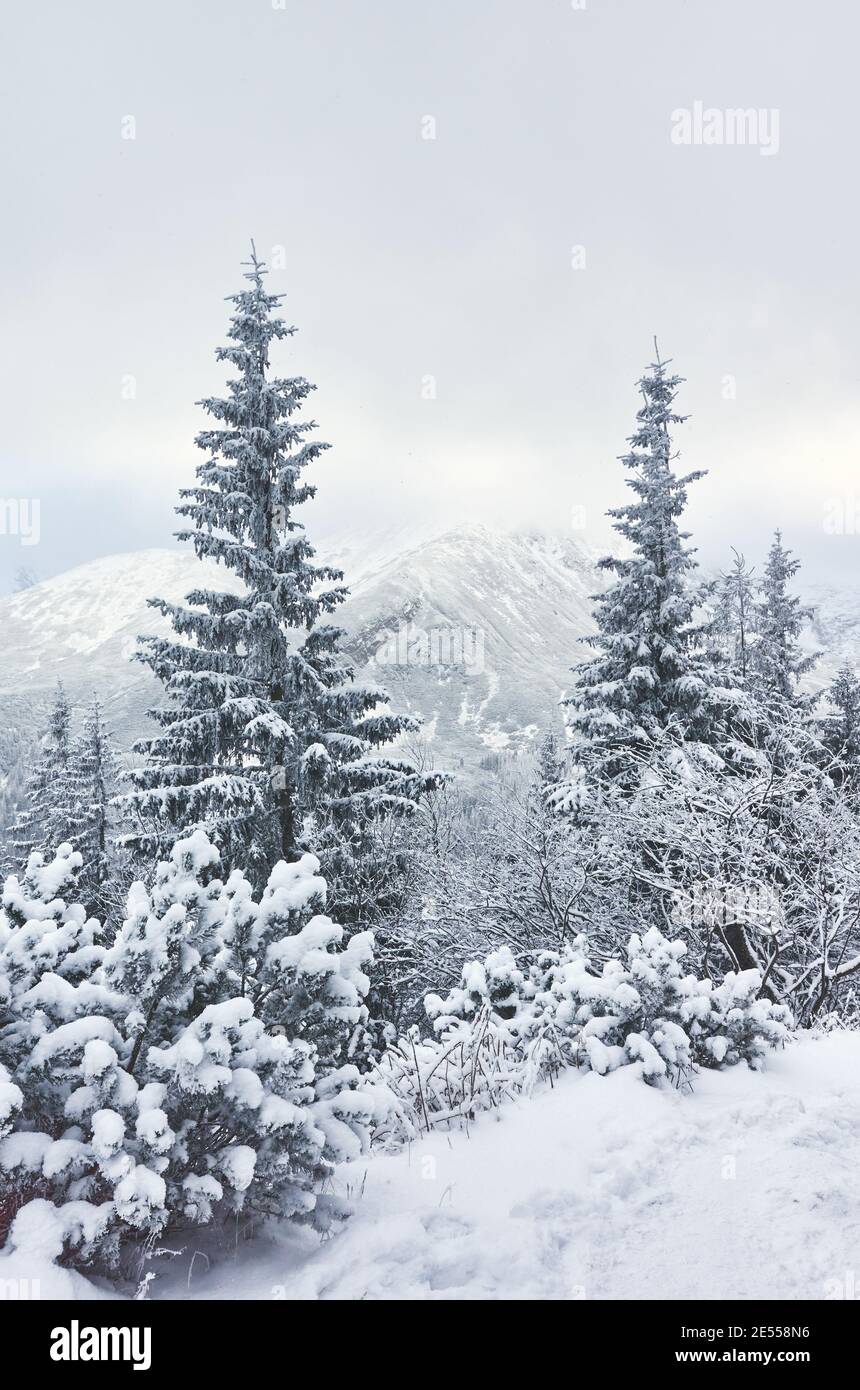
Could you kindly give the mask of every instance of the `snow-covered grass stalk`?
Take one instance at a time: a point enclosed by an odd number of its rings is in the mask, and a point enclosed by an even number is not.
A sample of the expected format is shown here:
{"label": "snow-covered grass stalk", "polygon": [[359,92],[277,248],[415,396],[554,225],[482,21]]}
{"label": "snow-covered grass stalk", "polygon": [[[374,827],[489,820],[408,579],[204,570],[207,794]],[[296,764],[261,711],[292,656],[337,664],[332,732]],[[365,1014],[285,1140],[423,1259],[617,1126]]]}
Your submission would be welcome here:
{"label": "snow-covered grass stalk", "polygon": [[422,1040],[417,1027],[411,1028],[406,1036],[388,1048],[379,1064],[379,1075],[398,1098],[405,1113],[416,1118],[418,1127],[428,1132],[436,1125],[473,1118],[477,1111],[495,1108],[524,1090],[524,1059],[514,1040],[493,1014],[489,1004],[485,1004],[474,1019],[451,1028],[441,1040]]}

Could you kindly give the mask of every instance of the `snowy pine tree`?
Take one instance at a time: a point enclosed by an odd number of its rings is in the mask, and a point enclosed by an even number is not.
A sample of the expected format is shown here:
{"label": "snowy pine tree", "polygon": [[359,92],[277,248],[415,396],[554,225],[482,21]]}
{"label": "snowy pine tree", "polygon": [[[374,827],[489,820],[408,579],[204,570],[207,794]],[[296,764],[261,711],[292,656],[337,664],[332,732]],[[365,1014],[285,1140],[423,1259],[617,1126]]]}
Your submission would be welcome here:
{"label": "snowy pine tree", "polygon": [[68,775],[70,818],[69,837],[83,858],[78,890],[89,910],[97,915],[106,916],[105,895],[115,854],[111,843],[115,828],[116,813],[111,803],[117,792],[119,773],[119,754],[104,720],[99,696],[94,695],[84,720],[83,730],[72,745]]}
{"label": "snowy pine tree", "polygon": [[295,513],[316,491],[302,476],[327,445],[311,437],[315,422],[297,417],[313,386],[301,377],[283,378],[270,374],[270,347],[296,331],[275,314],[281,297],[264,289],[265,268],[252,249],[247,288],[235,295],[228,344],[215,354],[237,370],[226,397],[205,399],[201,405],[219,424],[199,434],[196,443],[208,456],[177,510],[194,524],[179,537],[193,542],[198,557],[222,563],[243,581],[241,593],[198,589],[187,595],[187,606],[151,601],[173,624],[174,637],[144,639],[142,657],[164,684],[169,703],[153,712],[163,731],[138,747],[146,756],[145,765],[131,774],[134,787],[125,804],[138,825],[122,842],[151,858],[165,853],[175,837],[202,827],[216,843],[227,867],[241,861],[259,885],[277,859],[293,857],[308,841],[308,822],[361,823],[381,811],[409,811],[420,788],[420,777],[405,763],[372,754],[415,724],[388,711],[385,692],[352,685],[353,671],[340,653],[341,629],[323,621],[347,596],[340,571],[314,563],[314,551]]}
{"label": "snowy pine tree", "polygon": [[258,903],[240,869],[222,883],[216,849],[199,830],[174,846],[169,861],[159,864],[152,890],[137,882],[129,894],[126,919],[109,949],[100,943],[100,925],[72,900],[82,858],[66,844],[51,863],[34,853],[23,879],[10,878],[3,887],[0,925],[0,1213],[14,1216],[9,1242],[22,1246],[36,1227],[56,1233],[56,1250],[70,1264],[116,1269],[124,1250],[164,1231],[228,1218],[297,1217],[325,1227],[339,1211],[338,1200],[318,1191],[336,1161],[358,1156],[367,1146],[371,1127],[389,1114],[391,1099],[378,1087],[362,1083],[349,1058],[350,1042],[364,1021],[372,941],[359,933],[343,948],[343,930],[317,911],[327,889],[313,857],[276,865]]}
{"label": "snowy pine tree", "polygon": [[846,664],[839,671],[827,694],[831,710],[821,718],[822,741],[837,763],[837,775],[839,781],[855,784],[860,767],[860,681],[852,667]]}
{"label": "snowy pine tree", "polygon": [[587,639],[600,653],[575,669],[576,687],[564,703],[573,711],[569,722],[590,750],[599,752],[604,769],[612,776],[620,771],[619,751],[631,748],[671,727],[688,742],[714,746],[731,695],[705,651],[707,627],[697,622],[696,612],[710,595],[711,586],[694,581],[695,561],[678,522],[686,506],[688,485],[704,476],[700,470],[678,478],[674,471],[670,428],[687,418],[674,412],[673,403],[682,378],[670,374],[658,355],[639,385],[643,398],[629,452],[622,458],[635,501],[609,512],[615,528],[633,550],[629,558],[604,558],[599,565],[616,577],[608,591],[595,596],[597,633]]}
{"label": "snowy pine tree", "polygon": [[781,532],[777,529],[767,560],[755,612],[757,636],[752,652],[752,668],[756,682],[767,692],[785,700],[795,700],[799,682],[803,675],[814,666],[818,654],[805,655],[798,640],[802,628],[813,616],[814,610],[801,604],[799,598],[788,593],[788,585],[800,568],[800,561],[792,557],[792,552],[783,546]]}
{"label": "snowy pine tree", "polygon": [[733,548],[734,561],[729,572],[721,575],[713,634],[721,644],[729,666],[741,681],[746,682],[750,671],[755,633],[756,603],[752,568],[747,566],[744,556]]}
{"label": "snowy pine tree", "polygon": [[564,778],[564,760],[557,736],[549,731],[542,738],[538,748],[534,795],[539,806],[545,807],[554,805]]}
{"label": "snowy pine tree", "polygon": [[61,844],[71,839],[74,816],[71,780],[72,760],[72,709],[61,681],[58,682],[47,729],[24,785],[24,804],[17,814],[9,832],[9,858],[14,861],[14,868],[23,868],[34,848],[52,856]]}

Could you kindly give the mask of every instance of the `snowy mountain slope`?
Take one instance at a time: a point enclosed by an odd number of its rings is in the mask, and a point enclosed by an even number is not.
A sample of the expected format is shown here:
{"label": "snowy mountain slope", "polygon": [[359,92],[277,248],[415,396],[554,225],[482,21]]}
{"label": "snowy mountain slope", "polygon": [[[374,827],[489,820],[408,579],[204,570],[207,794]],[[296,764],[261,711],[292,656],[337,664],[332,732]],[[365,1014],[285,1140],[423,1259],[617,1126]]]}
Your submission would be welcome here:
{"label": "snowy mountain slope", "polygon": [[821,654],[816,665],[809,674],[806,682],[810,689],[819,690],[830,684],[841,665],[860,666],[860,591],[852,588],[838,588],[832,585],[813,585],[805,586],[802,597],[815,611],[812,622],[803,634],[803,645],[809,653],[817,652]]}
{"label": "snowy mountain slope", "polygon": [[[344,566],[353,593],[338,617],[348,633],[359,680],[387,687],[397,705],[423,714],[436,763],[473,768],[489,750],[527,745],[540,728],[558,720],[558,700],[581,637],[590,627],[589,595],[597,582],[591,557],[574,542],[535,534],[509,535],[470,525],[415,539],[405,550],[396,533],[329,545],[321,557]],[[163,620],[145,604],[152,594],[176,601],[200,583],[229,588],[237,581],[222,569],[202,564],[188,550],[150,550],[105,558],[77,568],[0,603],[5,658],[0,669],[0,713],[5,724],[33,731],[44,717],[57,677],[63,678],[73,698],[85,700],[94,687],[101,691],[114,730],[126,746],[146,730],[145,710],[159,698],[158,687],[144,667],[130,659],[138,633],[165,631]]]}
{"label": "snowy mountain slope", "polygon": [[452,766],[471,765],[493,751],[523,749],[544,729],[560,724],[558,701],[568,681],[569,666],[580,657],[580,639],[592,629],[590,596],[598,583],[591,558],[572,541],[552,538],[540,533],[504,534],[477,527],[461,527],[394,559],[355,585],[344,614],[362,679],[376,679],[388,689],[395,703],[422,715],[436,761]]}
{"label": "snowy mountain slope", "polygon": [[[151,1293],[160,1299],[261,1300],[724,1299],[852,1299],[860,1249],[860,1098],[856,1087],[860,1033],[843,1031],[818,1039],[805,1035],[768,1059],[765,1072],[752,1073],[745,1064],[723,1071],[697,1073],[691,1092],[645,1086],[631,1065],[604,1077],[567,1073],[556,1086],[482,1116],[465,1132],[421,1138],[399,1154],[367,1156],[338,1168],[333,1189],[354,1204],[348,1224],[323,1243],[310,1231],[290,1226],[204,1261],[194,1254],[206,1245],[201,1232],[174,1258],[162,1262]],[[48,1289],[62,1272],[15,1254],[0,1258],[0,1276],[41,1279]],[[81,1278],[62,1297],[95,1298],[105,1294]]]}
{"label": "snowy mountain slope", "polygon": [[163,620],[145,605],[148,597],[155,595],[177,600],[198,581],[201,571],[193,556],[177,551],[148,550],[98,559],[0,602],[0,630],[3,634],[4,661],[0,665],[0,711],[3,723],[31,733],[42,725],[57,679],[63,680],[73,700],[87,701],[95,688],[104,702],[108,718],[122,744],[128,745],[146,726],[145,712],[158,690],[145,668],[130,659],[139,633],[165,631]]}

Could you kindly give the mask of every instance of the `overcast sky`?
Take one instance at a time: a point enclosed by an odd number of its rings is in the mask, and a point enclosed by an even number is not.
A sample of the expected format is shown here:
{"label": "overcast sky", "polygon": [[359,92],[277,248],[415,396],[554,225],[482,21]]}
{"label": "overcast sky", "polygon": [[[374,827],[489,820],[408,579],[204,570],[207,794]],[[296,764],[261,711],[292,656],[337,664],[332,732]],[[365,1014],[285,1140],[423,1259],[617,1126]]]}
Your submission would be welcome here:
{"label": "overcast sky", "polygon": [[[39,544],[0,533],[1,589],[23,563],[45,576],[102,554],[170,543],[176,489],[191,480],[203,418],[194,401],[223,387],[223,369],[213,360],[250,238],[277,263],[269,287],[286,292],[285,316],[300,329],[276,363],[317,383],[312,412],[332,448],[316,469],[320,496],[305,518],[311,535],[435,517],[571,529],[601,547],[608,536],[602,512],[626,497],[618,456],[633,425],[636,379],[652,355],[652,335],[687,380],[679,405],[693,417],[677,434],[684,467],[712,470],[692,491],[689,522],[707,564],[719,564],[731,543],[758,557],[778,523],[813,579],[852,580],[860,553],[860,336],[857,329],[857,14],[845,0],[699,0],[343,0],[92,0],[79,5],[43,0],[6,16],[2,123],[4,319],[1,500],[21,499],[40,502]],[[761,111],[758,143],[676,143],[682,116],[699,109]]]}

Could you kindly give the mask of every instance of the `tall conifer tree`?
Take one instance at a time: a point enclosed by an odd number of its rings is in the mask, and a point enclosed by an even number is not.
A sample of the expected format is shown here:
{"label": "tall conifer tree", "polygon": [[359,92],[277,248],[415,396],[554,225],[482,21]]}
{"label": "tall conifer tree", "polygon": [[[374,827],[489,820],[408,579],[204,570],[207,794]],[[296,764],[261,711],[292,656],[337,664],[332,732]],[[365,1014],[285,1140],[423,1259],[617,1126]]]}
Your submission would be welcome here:
{"label": "tall conifer tree", "polygon": [[218,845],[225,867],[240,863],[260,884],[279,857],[291,858],[307,843],[309,822],[363,823],[380,811],[409,811],[421,780],[408,764],[373,754],[415,724],[390,712],[384,691],[354,686],[352,669],[341,653],[342,630],[324,621],[347,597],[340,570],[319,563],[295,511],[317,491],[303,474],[327,446],[312,435],[316,424],[298,414],[313,388],[304,378],[273,375],[270,348],[295,333],[276,313],[281,297],[264,289],[265,268],[253,246],[245,274],[249,287],[228,298],[233,306],[227,346],[216,349],[216,357],[236,370],[226,396],[200,402],[217,424],[199,434],[196,443],[208,457],[176,510],[193,524],[178,537],[193,544],[198,557],[224,565],[241,580],[240,592],[200,588],[188,594],[185,606],[152,599],[151,603],[172,621],[173,636],[144,638],[141,657],[164,684],[169,703],[152,713],[163,731],[138,746],[146,762],[131,775],[135,789],[126,802],[138,825],[122,842],[153,860],[165,856],[175,837],[201,827]]}
{"label": "tall conifer tree", "polygon": [[62,682],[58,681],[47,729],[40,743],[36,757],[24,784],[23,805],[16,816],[9,832],[9,859],[16,871],[24,868],[30,853],[35,849],[53,857],[59,845],[71,839],[75,821],[72,803],[71,775],[72,757],[72,709]]}
{"label": "tall conifer tree", "polygon": [[598,655],[575,669],[576,687],[565,703],[572,709],[571,725],[590,749],[603,749],[605,770],[613,776],[625,760],[622,751],[660,735],[671,726],[688,742],[715,745],[733,695],[706,652],[707,625],[696,618],[713,587],[695,579],[696,561],[679,522],[686,506],[688,485],[704,476],[702,471],[676,476],[670,430],[686,418],[674,411],[674,399],[682,378],[671,374],[658,354],[639,384],[643,401],[628,453],[621,460],[629,474],[626,481],[636,497],[631,503],[608,512],[631,551],[627,558],[605,557],[599,565],[615,577],[608,590],[595,596],[597,633],[586,640],[598,649]]}
{"label": "tall conifer tree", "polygon": [[70,839],[83,861],[78,881],[78,892],[90,911],[101,918],[106,914],[105,890],[114,864],[112,841],[116,826],[117,813],[112,803],[118,789],[119,775],[119,756],[111,734],[105,724],[101,703],[95,693],[84,719],[83,729],[72,745],[69,772]]}
{"label": "tall conifer tree", "polygon": [[747,564],[744,555],[733,548],[734,559],[730,571],[721,575],[715,621],[715,636],[721,644],[730,669],[745,683],[750,672],[755,634],[756,604],[753,571]]}
{"label": "tall conifer tree", "polygon": [[831,708],[820,720],[823,744],[836,762],[835,774],[837,781],[849,784],[856,789],[860,775],[860,682],[853,668],[847,664],[841,667],[827,693]]}
{"label": "tall conifer tree", "polygon": [[814,609],[803,605],[798,597],[789,593],[788,586],[800,568],[800,563],[783,544],[781,532],[776,530],[760,587],[759,600],[756,606],[757,638],[752,651],[754,675],[765,690],[784,699],[795,699],[801,677],[815,664],[818,654],[804,654],[798,639],[803,627],[814,615]]}

